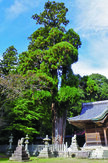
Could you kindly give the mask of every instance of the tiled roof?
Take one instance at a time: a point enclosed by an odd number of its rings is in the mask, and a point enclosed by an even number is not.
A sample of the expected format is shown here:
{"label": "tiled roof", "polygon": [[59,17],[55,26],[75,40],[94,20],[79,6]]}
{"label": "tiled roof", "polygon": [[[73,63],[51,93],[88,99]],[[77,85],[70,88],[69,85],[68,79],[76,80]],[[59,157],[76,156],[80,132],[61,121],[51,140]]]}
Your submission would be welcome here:
{"label": "tiled roof", "polygon": [[87,103],[83,103],[82,106],[82,110],[80,115],[75,117],[70,118],[67,120],[71,122],[80,121],[85,121],[90,120],[95,121],[99,121],[103,119],[105,119],[103,118],[107,115],[105,114],[108,114],[108,100],[106,100],[104,101],[93,102]]}

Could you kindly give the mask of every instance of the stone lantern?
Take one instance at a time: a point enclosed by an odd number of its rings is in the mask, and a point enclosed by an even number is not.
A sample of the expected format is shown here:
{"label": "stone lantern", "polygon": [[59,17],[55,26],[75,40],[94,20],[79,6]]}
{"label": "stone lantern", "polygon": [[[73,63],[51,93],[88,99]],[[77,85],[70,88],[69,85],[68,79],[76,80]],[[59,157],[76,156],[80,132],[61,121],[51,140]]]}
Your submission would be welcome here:
{"label": "stone lantern", "polygon": [[44,146],[43,150],[41,150],[39,155],[38,158],[47,158],[52,157],[52,154],[49,149],[49,144],[50,138],[49,140],[48,135],[46,135],[46,136],[43,140],[45,143],[45,148]]}
{"label": "stone lantern", "polygon": [[26,135],[25,140],[25,150],[28,155],[29,156],[30,156],[28,148],[29,140],[28,142],[29,138],[28,135]]}
{"label": "stone lantern", "polygon": [[46,136],[43,140],[46,147],[49,145],[49,141],[50,141],[52,140],[48,138],[48,135],[46,135]]}
{"label": "stone lantern", "polygon": [[8,156],[12,156],[11,155],[13,151],[12,147],[13,139],[13,135],[11,134],[9,138],[9,146],[6,153]]}

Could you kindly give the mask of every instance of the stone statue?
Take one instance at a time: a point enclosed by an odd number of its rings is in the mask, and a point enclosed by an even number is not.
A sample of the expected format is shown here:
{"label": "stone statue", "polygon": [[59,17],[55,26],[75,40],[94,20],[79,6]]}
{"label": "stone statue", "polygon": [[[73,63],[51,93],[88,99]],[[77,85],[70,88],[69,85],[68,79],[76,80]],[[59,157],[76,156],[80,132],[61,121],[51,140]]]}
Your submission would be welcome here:
{"label": "stone statue", "polygon": [[18,140],[18,146],[23,146],[23,143],[25,138],[22,138]]}
{"label": "stone statue", "polygon": [[72,144],[76,143],[75,144],[77,143],[76,139],[76,135],[74,135],[72,139]]}
{"label": "stone statue", "polygon": [[80,149],[77,143],[76,136],[75,134],[72,138],[71,146],[67,149],[70,151],[78,151]]}
{"label": "stone statue", "polygon": [[23,146],[24,140],[26,138],[22,138],[18,140],[18,147],[17,145],[16,149],[12,155],[9,159],[9,160],[14,161],[28,161],[29,159],[29,157],[26,151],[25,152],[24,144]]}

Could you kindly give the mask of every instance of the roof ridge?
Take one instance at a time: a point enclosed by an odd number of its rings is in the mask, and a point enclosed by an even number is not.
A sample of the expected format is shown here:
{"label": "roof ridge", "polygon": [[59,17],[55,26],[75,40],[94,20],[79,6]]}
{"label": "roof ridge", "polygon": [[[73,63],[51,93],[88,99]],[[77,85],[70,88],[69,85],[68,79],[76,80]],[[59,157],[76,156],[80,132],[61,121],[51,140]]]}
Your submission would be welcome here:
{"label": "roof ridge", "polygon": [[102,101],[90,102],[86,103],[82,103],[82,106],[90,105],[93,104],[91,105],[97,104],[108,103],[108,100],[104,100]]}
{"label": "roof ridge", "polygon": [[104,118],[108,113],[108,106],[105,111],[104,109],[103,112],[97,116],[92,119],[94,121],[96,121],[104,119]]}

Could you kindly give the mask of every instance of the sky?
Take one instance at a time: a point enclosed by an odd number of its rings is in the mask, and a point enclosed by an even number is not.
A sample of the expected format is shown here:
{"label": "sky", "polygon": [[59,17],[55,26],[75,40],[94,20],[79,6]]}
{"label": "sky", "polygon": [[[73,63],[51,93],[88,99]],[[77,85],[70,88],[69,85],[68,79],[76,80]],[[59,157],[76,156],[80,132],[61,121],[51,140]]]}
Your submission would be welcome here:
{"label": "sky", "polygon": [[[107,77],[108,79],[108,0],[54,0],[57,2],[64,2],[66,7],[68,8],[67,19],[69,20],[69,24],[66,27],[67,30],[71,28],[72,28],[79,34],[82,44],[81,48],[79,50],[78,49],[79,53],[78,61],[72,65],[73,72],[76,74],[80,74],[81,76],[88,75],[95,73],[101,74]],[[29,40],[28,38],[34,31],[40,27],[39,25],[36,25],[36,21],[31,18],[33,14],[38,14],[44,10],[44,5],[47,0],[0,0],[0,57],[1,59],[3,54],[9,46],[14,45],[20,55],[23,51],[26,51],[29,44]]]}

